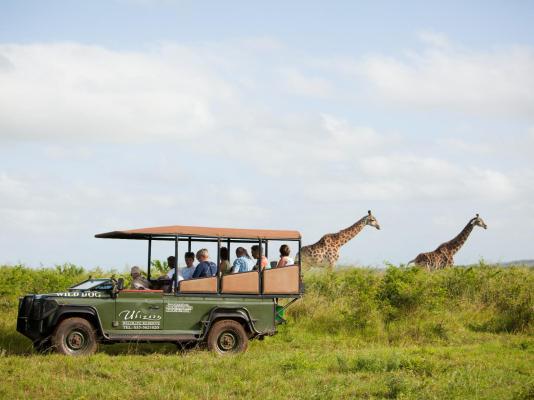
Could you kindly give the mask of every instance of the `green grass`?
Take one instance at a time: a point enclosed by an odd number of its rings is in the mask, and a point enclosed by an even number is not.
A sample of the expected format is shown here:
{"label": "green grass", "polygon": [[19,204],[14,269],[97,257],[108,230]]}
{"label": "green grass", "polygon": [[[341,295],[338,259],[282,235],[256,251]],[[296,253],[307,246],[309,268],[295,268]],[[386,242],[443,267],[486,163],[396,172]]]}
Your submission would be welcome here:
{"label": "green grass", "polygon": [[29,341],[15,331],[16,297],[25,292],[44,292],[62,289],[88,275],[74,266],[37,270],[20,267],[0,267],[4,280],[0,285],[0,398],[29,398],[52,399],[64,398],[213,399],[327,399],[336,398],[393,399],[534,399],[534,270],[520,267],[506,268],[479,265],[467,268],[454,268],[429,274],[416,268],[389,268],[384,271],[355,268],[332,273],[319,272],[306,274],[306,296],[290,308],[287,325],[281,326],[277,336],[261,341],[252,341],[246,354],[222,358],[200,349],[180,353],[174,345],[103,345],[95,356],[75,359],[57,355],[35,355]]}

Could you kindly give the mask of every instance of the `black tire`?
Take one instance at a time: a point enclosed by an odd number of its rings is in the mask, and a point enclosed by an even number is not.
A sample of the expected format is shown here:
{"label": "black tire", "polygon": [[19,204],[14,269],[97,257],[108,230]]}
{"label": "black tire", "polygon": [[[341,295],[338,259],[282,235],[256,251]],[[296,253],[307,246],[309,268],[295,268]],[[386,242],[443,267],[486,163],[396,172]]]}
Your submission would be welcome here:
{"label": "black tire", "polygon": [[243,327],[240,323],[233,320],[221,320],[214,323],[209,332],[207,340],[208,349],[216,353],[221,355],[241,353],[246,351],[248,346],[248,337]]}
{"label": "black tire", "polygon": [[51,338],[52,346],[57,353],[73,356],[79,356],[90,355],[96,352],[98,346],[95,329],[90,322],[82,318],[74,317],[63,320],[56,328]]}

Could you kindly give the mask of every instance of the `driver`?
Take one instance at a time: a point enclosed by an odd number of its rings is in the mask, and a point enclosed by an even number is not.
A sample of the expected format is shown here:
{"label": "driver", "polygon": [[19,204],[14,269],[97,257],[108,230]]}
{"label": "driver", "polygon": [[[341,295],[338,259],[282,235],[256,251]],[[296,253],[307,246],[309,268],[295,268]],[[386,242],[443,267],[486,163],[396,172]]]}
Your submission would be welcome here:
{"label": "driver", "polygon": [[136,289],[140,290],[149,289],[151,288],[150,282],[144,277],[141,275],[141,271],[140,267],[134,265],[131,269],[131,276],[132,278],[131,289]]}

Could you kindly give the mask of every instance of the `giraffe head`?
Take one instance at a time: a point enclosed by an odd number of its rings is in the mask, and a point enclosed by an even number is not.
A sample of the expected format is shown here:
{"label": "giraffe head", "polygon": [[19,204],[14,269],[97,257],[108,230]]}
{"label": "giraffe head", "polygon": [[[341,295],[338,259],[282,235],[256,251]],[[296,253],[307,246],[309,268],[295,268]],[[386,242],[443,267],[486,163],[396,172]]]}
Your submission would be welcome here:
{"label": "giraffe head", "polygon": [[480,217],[478,213],[477,213],[475,218],[472,219],[472,225],[481,227],[485,229],[487,229],[487,226],[484,221]]}
{"label": "giraffe head", "polygon": [[375,229],[380,229],[380,226],[378,222],[374,216],[372,215],[371,210],[368,210],[368,215],[366,221],[366,225],[368,225],[377,228]]}

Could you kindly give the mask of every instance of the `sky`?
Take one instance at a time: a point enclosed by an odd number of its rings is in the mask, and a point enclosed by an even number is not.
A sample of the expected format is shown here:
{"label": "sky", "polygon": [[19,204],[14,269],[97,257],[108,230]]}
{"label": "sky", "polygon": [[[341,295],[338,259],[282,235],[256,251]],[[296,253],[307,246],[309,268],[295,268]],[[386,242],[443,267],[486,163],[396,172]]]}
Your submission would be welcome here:
{"label": "sky", "polygon": [[[383,229],[366,228],[341,249],[340,264],[379,266],[385,262],[404,263],[454,237],[477,212],[488,225],[488,230],[476,229],[456,256],[457,264],[477,263],[481,259],[493,262],[534,258],[534,24],[534,3],[527,1],[424,1],[389,2],[246,1],[210,2],[175,0],[41,1],[0,1],[0,264],[22,264],[37,267],[69,262],[88,267],[121,268],[146,262],[146,246],[138,242],[95,239],[94,234],[122,229],[179,224],[184,225],[300,230],[306,245],[352,224],[371,210]],[[156,255],[162,258],[172,249],[162,248]]]}

